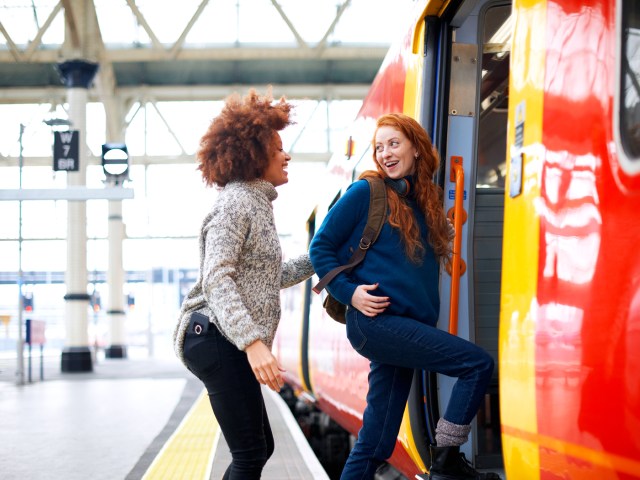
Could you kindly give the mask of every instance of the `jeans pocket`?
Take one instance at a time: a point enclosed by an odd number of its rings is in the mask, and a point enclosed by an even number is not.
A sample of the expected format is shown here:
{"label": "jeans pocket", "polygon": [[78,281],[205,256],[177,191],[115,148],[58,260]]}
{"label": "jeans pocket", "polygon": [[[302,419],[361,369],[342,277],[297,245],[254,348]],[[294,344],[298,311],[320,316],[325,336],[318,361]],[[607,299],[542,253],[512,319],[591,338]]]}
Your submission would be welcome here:
{"label": "jeans pocket", "polygon": [[359,323],[363,315],[357,309],[349,307],[347,311],[346,316],[346,329],[347,337],[354,349],[359,352],[363,349],[367,341],[367,338],[360,327]]}
{"label": "jeans pocket", "polygon": [[218,337],[215,333],[215,329],[204,335],[193,335],[187,334],[184,345],[184,359],[188,367],[197,377],[202,378],[210,375],[218,370],[221,366],[218,342]]}

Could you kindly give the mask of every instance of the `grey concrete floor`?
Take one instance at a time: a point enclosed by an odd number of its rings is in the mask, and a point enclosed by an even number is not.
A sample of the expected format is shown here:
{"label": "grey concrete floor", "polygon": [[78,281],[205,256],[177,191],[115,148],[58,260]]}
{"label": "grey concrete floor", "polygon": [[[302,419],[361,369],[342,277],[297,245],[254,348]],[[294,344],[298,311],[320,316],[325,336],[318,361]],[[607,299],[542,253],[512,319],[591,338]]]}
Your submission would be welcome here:
{"label": "grey concrete floor", "polygon": [[63,374],[55,371],[49,361],[45,373],[45,380],[19,386],[13,381],[15,374],[7,381],[5,372],[0,383],[0,445],[4,449],[0,459],[0,477],[5,480],[22,479],[63,480],[86,479],[105,480],[124,479],[136,465],[149,446],[164,428],[177,405],[188,381],[187,372],[177,361],[152,359],[103,359],[95,365],[93,373]]}

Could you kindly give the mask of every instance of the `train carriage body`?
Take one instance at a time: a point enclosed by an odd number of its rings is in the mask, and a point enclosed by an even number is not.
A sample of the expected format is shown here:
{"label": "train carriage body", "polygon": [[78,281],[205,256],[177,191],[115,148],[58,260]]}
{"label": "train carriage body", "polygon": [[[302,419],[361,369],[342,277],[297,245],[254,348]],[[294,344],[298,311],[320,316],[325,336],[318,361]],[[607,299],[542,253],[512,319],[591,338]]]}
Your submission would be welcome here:
{"label": "train carriage body", "polygon": [[[640,249],[640,81],[640,3],[635,0],[580,0],[452,1],[421,1],[406,33],[389,52],[349,133],[347,153],[337,152],[328,165],[322,196],[307,221],[307,244],[332,204],[361,171],[373,168],[370,144],[376,117],[386,112],[403,112],[421,121],[441,153],[442,165],[436,180],[445,190],[444,209],[463,209],[467,217],[459,230],[461,274],[440,272],[441,308],[439,326],[482,346],[498,360],[495,376],[464,452],[480,468],[503,468],[508,479],[640,479]],[[343,327],[324,314],[321,296],[312,294],[309,281],[303,288],[283,293],[283,317],[274,349],[287,369],[287,381],[297,395],[355,437],[361,424],[367,389],[368,361],[357,354],[349,344]],[[449,397],[454,380],[427,372],[416,372],[398,443],[389,464],[409,479],[428,471],[428,445],[433,442],[435,424]]]}

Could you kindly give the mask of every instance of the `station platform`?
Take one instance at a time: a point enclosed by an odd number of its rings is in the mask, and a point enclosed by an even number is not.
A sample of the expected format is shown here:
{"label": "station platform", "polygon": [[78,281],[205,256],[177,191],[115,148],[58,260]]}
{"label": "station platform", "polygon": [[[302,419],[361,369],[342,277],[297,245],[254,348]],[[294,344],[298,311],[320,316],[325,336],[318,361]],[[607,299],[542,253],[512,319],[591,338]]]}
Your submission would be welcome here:
{"label": "station platform", "polygon": [[[77,480],[89,478],[96,480],[156,480],[161,479],[220,480],[230,461],[230,454],[213,415],[203,385],[185,369],[175,357],[165,355],[152,358],[130,349],[127,359],[97,359],[91,373],[60,373],[60,355],[46,354],[44,358],[44,381],[39,379],[39,356],[32,359],[32,382],[17,386],[15,375],[15,358],[0,358],[0,449],[0,477],[4,480]],[[293,480],[310,479],[325,480],[329,478],[313,453],[285,403],[279,395],[265,388],[264,395],[275,439],[276,450],[264,470],[262,478],[266,480]]]}

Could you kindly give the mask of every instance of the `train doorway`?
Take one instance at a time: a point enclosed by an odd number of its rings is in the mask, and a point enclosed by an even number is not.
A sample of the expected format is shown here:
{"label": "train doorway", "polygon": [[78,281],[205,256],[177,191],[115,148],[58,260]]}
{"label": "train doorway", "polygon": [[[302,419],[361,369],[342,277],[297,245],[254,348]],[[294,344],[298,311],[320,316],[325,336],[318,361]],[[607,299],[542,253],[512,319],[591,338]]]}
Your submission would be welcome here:
{"label": "train doorway", "polygon": [[[425,98],[433,98],[431,106],[427,100],[422,110],[435,112],[431,122],[426,121],[443,159],[443,169],[439,180],[444,190],[444,204],[447,211],[454,209],[456,196],[460,196],[467,217],[462,229],[461,257],[464,263],[464,272],[460,276],[459,298],[455,300],[451,296],[453,282],[449,275],[442,273],[440,328],[447,330],[447,321],[454,301],[458,304],[457,334],[479,345],[492,355],[496,365],[492,381],[475,423],[473,441],[463,447],[468,457],[473,459],[477,469],[495,469],[503,465],[500,427],[498,349],[505,181],[506,174],[509,65],[512,26],[511,21],[512,3],[494,1],[464,3],[447,25],[448,33],[440,36],[440,42],[447,37],[449,65],[435,70],[440,73],[439,85],[431,92],[425,91]],[[437,394],[440,411],[448,403],[455,380],[438,374]],[[455,162],[461,163],[464,171],[463,189],[456,185],[452,173]],[[429,417],[437,419],[437,415],[426,414],[429,431]],[[433,382],[427,390],[433,392]]]}

